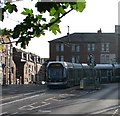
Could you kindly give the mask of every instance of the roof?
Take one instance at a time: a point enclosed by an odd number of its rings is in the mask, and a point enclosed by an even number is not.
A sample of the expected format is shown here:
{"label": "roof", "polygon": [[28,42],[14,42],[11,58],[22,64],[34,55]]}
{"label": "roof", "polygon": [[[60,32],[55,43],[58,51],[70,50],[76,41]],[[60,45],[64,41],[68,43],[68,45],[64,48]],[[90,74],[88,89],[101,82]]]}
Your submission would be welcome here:
{"label": "roof", "polygon": [[12,48],[16,50],[16,52],[20,53],[31,54],[33,56],[35,56],[40,57],[40,56],[33,53],[24,51],[20,49],[14,47]]}
{"label": "roof", "polygon": [[16,50],[16,52],[21,52],[26,53],[26,52],[20,49],[14,47],[12,48]]}
{"label": "roof", "polygon": [[112,43],[114,38],[115,39],[116,38],[116,34],[114,33],[73,33],[68,35],[52,40],[48,42],[63,42],[67,41],[68,43],[68,41],[73,42],[98,42],[99,39],[100,41],[103,40],[103,41],[108,40],[110,41],[110,39]]}

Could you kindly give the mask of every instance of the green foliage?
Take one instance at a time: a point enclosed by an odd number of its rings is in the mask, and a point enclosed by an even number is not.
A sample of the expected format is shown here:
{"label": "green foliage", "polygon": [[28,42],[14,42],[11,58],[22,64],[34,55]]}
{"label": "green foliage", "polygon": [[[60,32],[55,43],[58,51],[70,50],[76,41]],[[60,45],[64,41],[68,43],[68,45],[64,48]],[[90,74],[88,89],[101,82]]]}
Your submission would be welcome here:
{"label": "green foliage", "polygon": [[[15,26],[16,27],[12,30],[6,30],[6,28],[3,32],[3,34],[8,34],[14,39],[18,39],[17,43],[16,44],[20,43],[22,48],[26,48],[26,47],[29,43],[30,40],[35,37],[40,37],[41,35],[45,35],[45,30],[49,30],[50,31],[56,35],[57,33],[61,33],[59,25],[60,21],[61,23],[61,18],[65,16],[70,12],[73,10],[76,10],[78,12],[82,12],[84,9],[86,5],[86,4],[85,0],[76,0],[76,2],[37,2],[35,5],[36,8],[39,13],[38,15],[35,15],[32,9],[24,8],[23,12],[21,14],[25,16],[26,16],[22,23],[19,24]],[[8,2],[5,4],[4,11],[9,11],[7,12],[12,13],[13,11],[17,12],[18,11],[16,5],[9,2]],[[47,12],[48,12],[50,17],[50,20],[51,21],[47,22],[47,17],[46,17],[43,15]]]}
{"label": "green foliage", "polygon": [[10,4],[12,3],[9,2],[5,3],[5,5],[4,10],[10,12],[8,13],[13,13],[13,11],[17,12],[18,10],[17,11],[17,6],[14,4]]}
{"label": "green foliage", "polygon": [[77,3],[71,6],[75,9],[74,10],[81,12],[84,10],[85,6],[84,0],[77,0]]}
{"label": "green foliage", "polygon": [[33,15],[33,10],[32,9],[24,8],[24,11],[20,14],[27,15]]}
{"label": "green foliage", "polygon": [[51,25],[49,29],[51,31],[52,31],[56,36],[57,32],[61,33],[59,26],[57,23],[54,23],[54,25]]}

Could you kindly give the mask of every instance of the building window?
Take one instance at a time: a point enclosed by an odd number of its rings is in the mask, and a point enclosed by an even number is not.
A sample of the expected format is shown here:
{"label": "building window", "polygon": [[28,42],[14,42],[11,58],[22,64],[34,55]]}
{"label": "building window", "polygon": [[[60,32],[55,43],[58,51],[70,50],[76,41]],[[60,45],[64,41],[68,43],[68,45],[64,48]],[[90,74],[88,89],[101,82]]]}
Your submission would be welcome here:
{"label": "building window", "polygon": [[77,56],[72,56],[72,63],[79,63],[80,62],[80,58],[78,54]]}
{"label": "building window", "polygon": [[72,56],[72,63],[75,63],[75,56]]}
{"label": "building window", "polygon": [[111,62],[109,61],[110,59],[109,55],[106,55],[106,63],[107,63]]}
{"label": "building window", "polygon": [[29,68],[31,68],[31,65],[29,65]]}
{"label": "building window", "polygon": [[108,52],[109,50],[109,43],[102,43],[101,46],[101,50],[105,52]]}
{"label": "building window", "polygon": [[108,54],[101,54],[101,63],[110,63],[110,55]]}
{"label": "building window", "polygon": [[61,51],[64,51],[64,45],[65,44],[61,43]]}
{"label": "building window", "polygon": [[30,75],[31,70],[29,68],[28,72]]}
{"label": "building window", "polygon": [[72,52],[75,52],[75,44],[72,44]]}
{"label": "building window", "polygon": [[56,47],[56,51],[59,51],[59,44],[57,42]]}
{"label": "building window", "polygon": [[80,50],[80,46],[78,45],[76,45],[76,52],[79,52]]}
{"label": "building window", "polygon": [[29,56],[29,60],[32,61],[34,61],[32,59],[32,55],[30,53]]}
{"label": "building window", "polygon": [[80,57],[78,56],[76,56],[76,63],[79,63],[80,59]]}
{"label": "building window", "polygon": [[56,61],[59,61],[59,56],[56,56]]}
{"label": "building window", "polygon": [[60,51],[63,52],[64,50],[64,44],[62,43],[57,43],[56,46],[56,51]]}
{"label": "building window", "polygon": [[22,59],[26,59],[26,53],[22,52]]}
{"label": "building window", "polygon": [[89,43],[88,46],[88,51],[95,51],[95,44],[93,43]]}
{"label": "building window", "polygon": [[90,44],[88,44],[88,51],[92,50],[90,48]]}
{"label": "building window", "polygon": [[26,68],[26,75],[27,73],[27,66]]}
{"label": "building window", "polygon": [[80,46],[77,44],[72,44],[72,52],[80,52]]}
{"label": "building window", "polygon": [[106,46],[106,51],[109,51],[109,43],[107,43]]}
{"label": "building window", "polygon": [[105,61],[105,56],[103,55],[101,55],[101,63],[104,63]]}
{"label": "building window", "polygon": [[92,51],[95,51],[95,44],[93,42],[92,47]]}
{"label": "building window", "polygon": [[61,61],[64,61],[64,56],[61,56]]}
{"label": "building window", "polygon": [[32,66],[32,71],[34,71],[34,66]]}

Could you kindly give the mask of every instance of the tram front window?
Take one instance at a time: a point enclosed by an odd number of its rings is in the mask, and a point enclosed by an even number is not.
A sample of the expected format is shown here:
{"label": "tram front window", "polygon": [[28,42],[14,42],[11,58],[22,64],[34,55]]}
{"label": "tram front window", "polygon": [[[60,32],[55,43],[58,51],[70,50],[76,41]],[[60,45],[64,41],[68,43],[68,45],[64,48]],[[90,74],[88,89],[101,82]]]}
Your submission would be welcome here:
{"label": "tram front window", "polygon": [[49,77],[48,75],[49,79],[59,80],[57,79],[62,79],[63,75],[63,67],[61,65],[53,64],[55,65],[50,65],[50,67],[48,69],[48,73]]}

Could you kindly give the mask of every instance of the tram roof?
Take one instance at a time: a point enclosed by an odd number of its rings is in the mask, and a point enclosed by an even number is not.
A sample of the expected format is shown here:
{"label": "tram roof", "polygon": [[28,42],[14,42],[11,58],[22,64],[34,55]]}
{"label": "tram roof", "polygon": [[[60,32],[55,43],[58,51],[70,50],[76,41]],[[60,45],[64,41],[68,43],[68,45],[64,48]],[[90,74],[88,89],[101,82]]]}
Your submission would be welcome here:
{"label": "tram roof", "polygon": [[47,67],[51,64],[57,64],[57,63],[61,64],[65,67],[72,68],[81,68],[83,66],[81,64],[73,63],[61,61],[50,61],[47,66]]}
{"label": "tram roof", "polygon": [[[69,68],[88,68],[89,67],[88,64],[83,63],[81,64],[68,62],[62,61],[52,61],[48,62],[47,68],[50,64],[58,64],[56,63],[61,64],[62,64],[62,66]],[[107,69],[120,68],[120,64],[113,64],[115,65],[111,64],[95,64],[97,65],[93,68],[100,69]]]}
{"label": "tram roof", "polygon": [[112,64],[96,64],[95,68],[98,69],[110,69],[114,67]]}

